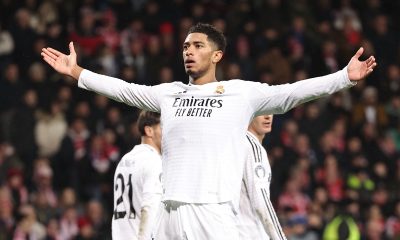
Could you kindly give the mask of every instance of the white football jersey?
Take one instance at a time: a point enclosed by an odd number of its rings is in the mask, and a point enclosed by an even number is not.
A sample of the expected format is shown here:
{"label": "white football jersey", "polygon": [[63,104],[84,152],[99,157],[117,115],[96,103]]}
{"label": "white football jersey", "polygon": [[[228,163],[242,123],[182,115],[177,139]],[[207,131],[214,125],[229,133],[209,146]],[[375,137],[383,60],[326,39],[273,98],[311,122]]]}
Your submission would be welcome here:
{"label": "white football jersey", "polygon": [[268,239],[279,240],[286,239],[274,209],[270,200],[270,186],[272,174],[266,150],[255,136],[251,132],[247,132],[247,148],[249,149],[248,156],[246,160],[243,174],[243,178],[239,203],[238,220],[238,227],[240,235],[240,239],[247,240],[263,240]]}
{"label": "white football jersey", "polygon": [[166,83],[155,86],[147,86],[130,83],[114,78],[98,74],[85,70],[80,74],[78,86],[96,92],[118,101],[147,110],[161,113],[163,161],[163,168],[164,200],[172,200],[190,203],[216,203],[232,201],[239,194],[243,171],[244,160],[246,156],[245,146],[247,126],[255,115],[283,113],[300,104],[354,85],[348,78],[346,68],[336,73],[321,77],[301,81],[291,84],[272,86],[256,82],[236,80],[213,82],[202,85],[185,84],[181,82]]}
{"label": "white football jersey", "polygon": [[152,146],[145,144],[141,144],[135,146],[132,150],[123,156],[116,169],[114,177],[114,208],[112,220],[112,235],[113,239],[123,240],[134,239],[138,238],[141,210],[145,206],[148,210],[148,228],[145,233],[146,239],[150,239],[151,231],[154,224],[154,219],[160,204],[162,192],[161,177],[161,170],[162,166],[160,154]]}

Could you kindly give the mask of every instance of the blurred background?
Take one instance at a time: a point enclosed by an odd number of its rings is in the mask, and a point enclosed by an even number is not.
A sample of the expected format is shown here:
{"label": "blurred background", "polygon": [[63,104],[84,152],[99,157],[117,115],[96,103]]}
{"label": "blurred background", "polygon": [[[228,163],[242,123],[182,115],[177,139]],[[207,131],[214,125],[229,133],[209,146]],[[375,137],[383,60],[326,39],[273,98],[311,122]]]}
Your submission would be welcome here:
{"label": "blurred background", "polygon": [[182,63],[181,46],[189,27],[198,22],[211,23],[227,35],[228,45],[224,58],[217,70],[218,80],[237,78],[267,83],[272,85],[296,82],[303,79],[335,72],[343,68],[361,45],[365,50],[364,56],[374,55],[379,65],[372,75],[349,90],[301,106],[283,115],[275,115],[272,133],[263,142],[268,151],[273,173],[271,189],[271,198],[288,239],[322,239],[327,232],[338,232],[336,217],[344,216],[350,233],[362,239],[400,239],[400,1],[384,0],[256,0],[250,1],[238,0],[164,1],[142,0],[0,0],[0,239],[81,239],[110,239],[110,223],[113,210],[113,175],[115,167],[122,155],[141,141],[135,122],[138,110],[76,87],[76,82],[58,74],[47,66],[40,56],[41,48],[49,46],[68,54],[68,41],[74,41],[80,65],[93,71],[121,78],[128,82],[150,85],[174,81],[188,82]]}

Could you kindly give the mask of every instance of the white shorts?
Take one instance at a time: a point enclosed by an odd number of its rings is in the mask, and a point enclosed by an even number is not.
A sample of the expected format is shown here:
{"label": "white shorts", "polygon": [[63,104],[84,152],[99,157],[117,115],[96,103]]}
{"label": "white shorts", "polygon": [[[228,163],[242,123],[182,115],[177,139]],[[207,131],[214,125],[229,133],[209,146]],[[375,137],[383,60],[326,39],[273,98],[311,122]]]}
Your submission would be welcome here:
{"label": "white shorts", "polygon": [[237,219],[230,203],[200,204],[192,204],[173,201],[167,201],[161,203],[153,233],[152,239],[157,240],[239,240],[239,233],[237,227]]}

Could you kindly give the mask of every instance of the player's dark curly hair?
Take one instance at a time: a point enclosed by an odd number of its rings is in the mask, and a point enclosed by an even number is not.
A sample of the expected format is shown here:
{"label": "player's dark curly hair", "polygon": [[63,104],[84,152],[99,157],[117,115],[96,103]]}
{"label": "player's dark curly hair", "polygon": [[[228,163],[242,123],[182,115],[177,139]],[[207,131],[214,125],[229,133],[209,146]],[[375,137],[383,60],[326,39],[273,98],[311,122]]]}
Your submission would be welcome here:
{"label": "player's dark curly hair", "polygon": [[207,35],[209,41],[211,41],[216,44],[218,50],[220,50],[225,53],[226,43],[226,39],[223,33],[210,24],[202,23],[197,23],[196,25],[192,26],[189,30],[188,34],[193,33],[202,33],[206,35]]}
{"label": "player's dark curly hair", "polygon": [[137,122],[138,128],[142,136],[146,135],[145,134],[145,127],[148,126],[154,126],[160,123],[160,114],[155,112],[145,111],[144,110],[140,112]]}

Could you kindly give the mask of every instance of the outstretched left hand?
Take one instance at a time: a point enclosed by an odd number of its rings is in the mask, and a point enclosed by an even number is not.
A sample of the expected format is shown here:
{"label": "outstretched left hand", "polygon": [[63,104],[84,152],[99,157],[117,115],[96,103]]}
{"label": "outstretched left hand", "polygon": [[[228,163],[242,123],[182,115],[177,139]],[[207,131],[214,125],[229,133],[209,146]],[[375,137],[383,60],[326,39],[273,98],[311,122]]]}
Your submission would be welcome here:
{"label": "outstretched left hand", "polygon": [[363,79],[369,75],[377,65],[376,61],[374,56],[370,56],[367,60],[363,61],[360,61],[359,58],[363,53],[364,49],[361,47],[355,54],[351,59],[347,67],[348,76],[351,81],[358,81]]}

